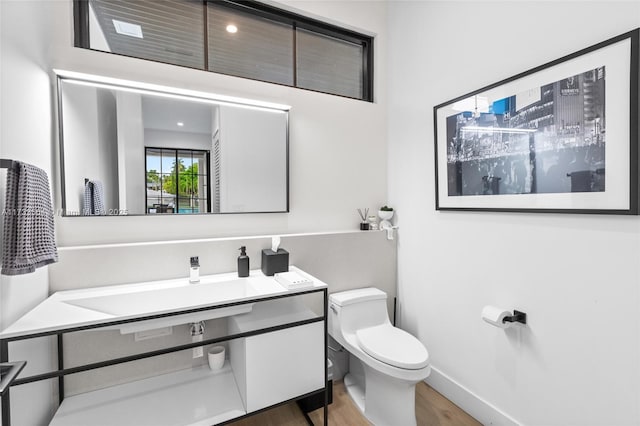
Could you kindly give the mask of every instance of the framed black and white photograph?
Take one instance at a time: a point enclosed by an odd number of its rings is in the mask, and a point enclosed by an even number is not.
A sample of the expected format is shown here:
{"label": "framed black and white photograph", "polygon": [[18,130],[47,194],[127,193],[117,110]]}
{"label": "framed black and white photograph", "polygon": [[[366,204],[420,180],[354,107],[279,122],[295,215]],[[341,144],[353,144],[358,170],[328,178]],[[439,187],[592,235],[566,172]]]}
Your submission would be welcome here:
{"label": "framed black and white photograph", "polygon": [[634,30],[434,107],[436,179],[436,210],[452,210],[523,211],[570,213],[638,214],[638,30]]}

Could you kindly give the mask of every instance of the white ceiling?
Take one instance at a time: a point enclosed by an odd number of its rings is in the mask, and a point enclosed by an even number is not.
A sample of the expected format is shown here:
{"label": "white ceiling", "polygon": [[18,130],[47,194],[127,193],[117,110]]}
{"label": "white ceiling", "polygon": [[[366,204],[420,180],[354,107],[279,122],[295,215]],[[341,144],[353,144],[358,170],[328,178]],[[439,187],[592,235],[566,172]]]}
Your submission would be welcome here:
{"label": "white ceiling", "polygon": [[[207,134],[212,134],[212,118],[217,105],[210,104],[149,95],[142,95],[142,112],[144,128],[150,129],[176,131]],[[177,125],[178,121],[185,124],[181,127]]]}

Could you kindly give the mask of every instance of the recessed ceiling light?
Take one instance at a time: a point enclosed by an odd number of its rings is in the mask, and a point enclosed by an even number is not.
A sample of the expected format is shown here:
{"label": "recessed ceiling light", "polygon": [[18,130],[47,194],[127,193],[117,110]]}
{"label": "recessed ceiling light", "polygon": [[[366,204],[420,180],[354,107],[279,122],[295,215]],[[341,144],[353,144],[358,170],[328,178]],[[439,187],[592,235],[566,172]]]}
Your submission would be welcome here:
{"label": "recessed ceiling light", "polygon": [[237,26],[236,26],[233,24],[229,24],[228,26],[227,24],[226,30],[227,32],[232,33],[232,34],[237,32],[238,30]]}
{"label": "recessed ceiling light", "polygon": [[143,38],[142,30],[140,25],[130,23],[113,19],[112,19],[116,32],[119,34],[125,35],[138,38]]}
{"label": "recessed ceiling light", "polygon": [[184,126],[184,123],[182,122],[177,122],[177,126],[182,127]]}

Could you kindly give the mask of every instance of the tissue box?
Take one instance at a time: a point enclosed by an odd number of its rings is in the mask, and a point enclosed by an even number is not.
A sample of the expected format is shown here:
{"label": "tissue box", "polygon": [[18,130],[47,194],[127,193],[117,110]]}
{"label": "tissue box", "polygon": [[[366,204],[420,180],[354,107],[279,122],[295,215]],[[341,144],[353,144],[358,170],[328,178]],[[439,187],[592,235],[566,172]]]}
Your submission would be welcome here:
{"label": "tissue box", "polygon": [[286,250],[279,248],[276,253],[271,249],[262,249],[261,269],[265,276],[272,276],[276,273],[283,272],[287,272],[289,268],[289,254]]}

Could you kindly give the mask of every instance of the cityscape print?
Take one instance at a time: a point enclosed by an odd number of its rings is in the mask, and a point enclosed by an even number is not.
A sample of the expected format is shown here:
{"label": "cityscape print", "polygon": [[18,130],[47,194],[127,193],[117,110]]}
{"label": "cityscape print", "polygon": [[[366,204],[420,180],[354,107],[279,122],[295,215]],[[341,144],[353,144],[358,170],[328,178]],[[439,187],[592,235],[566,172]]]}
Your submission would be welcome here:
{"label": "cityscape print", "polygon": [[585,192],[605,192],[605,152],[606,132],[605,109],[605,67],[603,66],[492,102],[478,94],[458,103],[460,112],[446,118],[448,196],[520,194]]}

